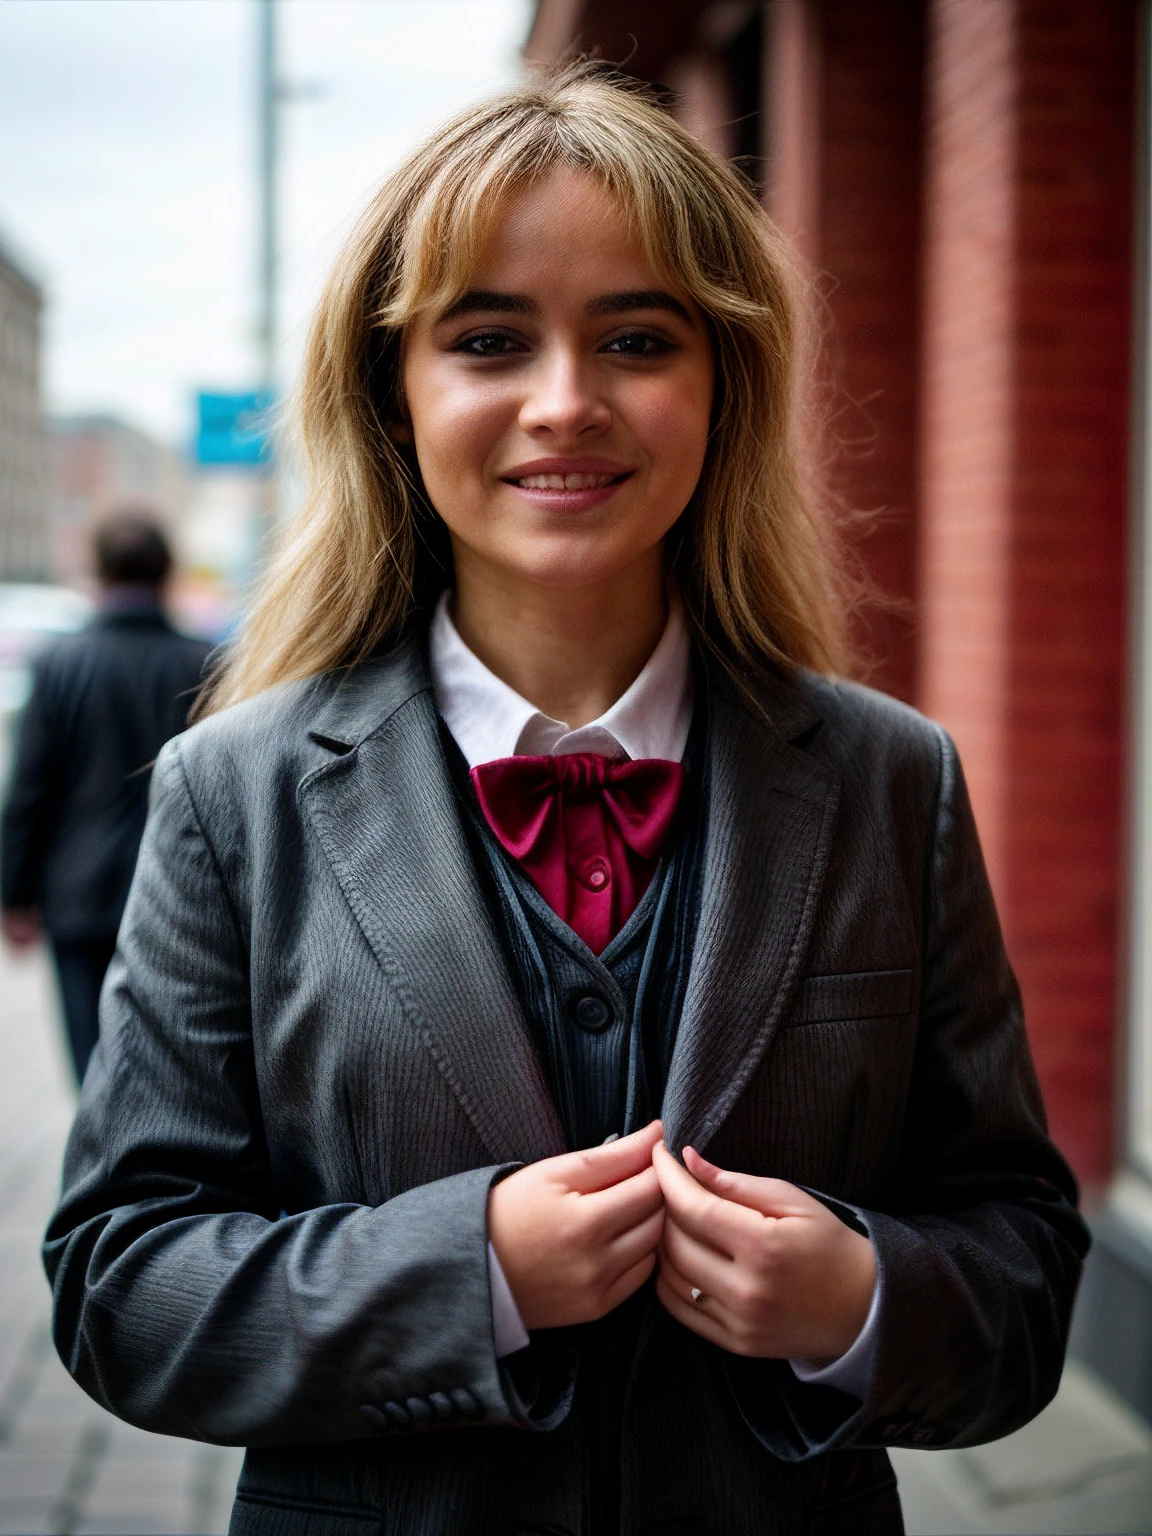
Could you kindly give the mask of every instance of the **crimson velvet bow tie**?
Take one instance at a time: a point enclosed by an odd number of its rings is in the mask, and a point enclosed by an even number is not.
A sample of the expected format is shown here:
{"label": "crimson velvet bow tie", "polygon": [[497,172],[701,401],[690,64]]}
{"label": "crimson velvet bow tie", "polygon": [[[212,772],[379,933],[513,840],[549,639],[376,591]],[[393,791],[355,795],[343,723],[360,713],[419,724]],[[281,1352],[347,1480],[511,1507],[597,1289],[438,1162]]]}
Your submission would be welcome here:
{"label": "crimson velvet bow tie", "polygon": [[554,756],[519,756],[495,760],[472,768],[471,777],[482,812],[496,837],[554,910],[597,955],[620,930],[643,896],[671,835],[683,782],[682,764],[658,759],[634,761],[611,759],[598,754],[565,754]]}

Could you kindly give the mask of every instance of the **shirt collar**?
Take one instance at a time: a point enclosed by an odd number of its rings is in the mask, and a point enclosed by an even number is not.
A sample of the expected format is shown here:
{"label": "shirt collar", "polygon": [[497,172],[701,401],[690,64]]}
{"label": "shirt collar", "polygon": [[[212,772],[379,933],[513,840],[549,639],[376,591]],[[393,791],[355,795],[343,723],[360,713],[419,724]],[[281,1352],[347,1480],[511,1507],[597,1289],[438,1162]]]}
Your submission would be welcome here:
{"label": "shirt collar", "polygon": [[673,593],[664,633],[643,669],[623,695],[599,718],[575,730],[542,713],[489,670],[462,641],[448,612],[450,593],[444,592],[436,608],[429,632],[429,662],[437,708],[470,767],[512,755],[552,755],[585,752],[635,759],[654,758],[677,761],[683,757],[691,722],[693,697],[690,638],[681,600]]}

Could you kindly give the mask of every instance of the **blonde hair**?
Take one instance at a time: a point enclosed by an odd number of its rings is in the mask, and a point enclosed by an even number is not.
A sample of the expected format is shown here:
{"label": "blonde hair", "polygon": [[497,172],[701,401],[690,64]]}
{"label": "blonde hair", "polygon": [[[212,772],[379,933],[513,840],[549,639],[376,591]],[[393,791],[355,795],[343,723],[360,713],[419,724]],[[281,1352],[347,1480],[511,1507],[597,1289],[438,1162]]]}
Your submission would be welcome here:
{"label": "blonde hair", "polygon": [[805,472],[805,359],[810,339],[799,281],[786,243],[739,172],[688,135],[647,88],[585,60],[533,78],[455,117],[413,152],[379,189],[335,265],[313,322],[299,389],[298,426],[307,484],[306,501],[260,581],[242,631],[209,683],[198,707],[205,714],[271,687],[355,662],[398,641],[451,577],[445,529],[424,498],[414,460],[389,429],[403,418],[398,358],[401,330],[420,312],[450,304],[465,291],[509,202],[528,184],[558,168],[575,168],[601,179],[633,222],[655,274],[701,313],[713,338],[717,383],[714,423],[700,481],[668,544],[669,562],[695,633],[738,676],[749,668],[804,666],[824,673],[847,670],[846,583],[830,521]]}

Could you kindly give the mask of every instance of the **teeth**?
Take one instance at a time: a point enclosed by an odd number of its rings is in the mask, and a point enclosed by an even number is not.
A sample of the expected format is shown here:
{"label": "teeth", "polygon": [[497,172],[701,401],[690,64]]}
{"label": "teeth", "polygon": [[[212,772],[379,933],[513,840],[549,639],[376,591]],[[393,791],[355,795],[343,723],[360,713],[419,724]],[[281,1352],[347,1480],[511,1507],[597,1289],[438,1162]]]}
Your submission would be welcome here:
{"label": "teeth", "polygon": [[548,490],[566,490],[570,491],[604,487],[611,483],[615,476],[587,473],[576,473],[562,474],[554,473],[533,475],[520,478],[514,482],[524,488]]}

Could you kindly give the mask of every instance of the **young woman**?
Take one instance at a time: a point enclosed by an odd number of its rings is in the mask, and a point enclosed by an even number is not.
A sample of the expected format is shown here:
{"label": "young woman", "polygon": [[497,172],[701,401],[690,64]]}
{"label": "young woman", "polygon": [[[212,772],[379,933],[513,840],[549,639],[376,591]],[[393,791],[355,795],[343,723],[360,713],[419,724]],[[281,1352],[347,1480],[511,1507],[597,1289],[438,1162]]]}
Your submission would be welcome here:
{"label": "young woman", "polygon": [[748,187],[641,91],[586,64],[526,85],[451,122],[389,178],[335,270],[305,363],[301,416],[312,494],[195,726],[160,754],[149,823],[46,1250],[61,1355],[85,1389],[132,1423],[248,1448],[233,1531],[452,1535],[899,1531],[901,1518],[885,1445],[960,1445],[1009,1432],[1055,1392],[1084,1240],[1071,1177],[1047,1139],[1019,1010],[954,749],[941,731],[903,706],[845,682],[836,562],[799,470],[801,328],[785,249]]}

